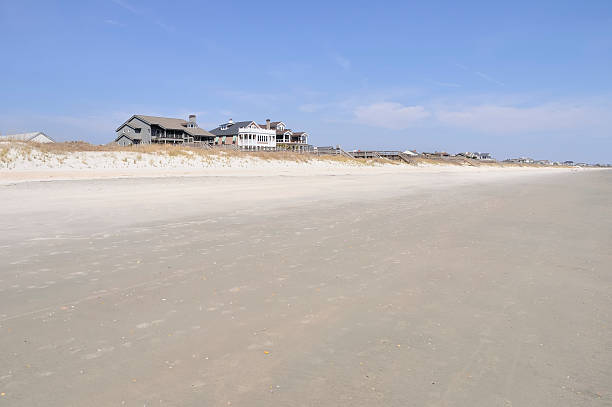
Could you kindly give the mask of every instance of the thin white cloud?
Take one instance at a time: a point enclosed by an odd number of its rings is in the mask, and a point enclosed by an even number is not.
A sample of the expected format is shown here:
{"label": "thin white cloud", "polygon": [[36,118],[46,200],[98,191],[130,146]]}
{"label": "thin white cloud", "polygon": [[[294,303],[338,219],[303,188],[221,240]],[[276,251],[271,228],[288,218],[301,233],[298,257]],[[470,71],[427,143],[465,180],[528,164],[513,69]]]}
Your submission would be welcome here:
{"label": "thin white cloud", "polygon": [[114,3],[124,9],[140,17],[147,18],[154,24],[158,26],[168,33],[174,31],[174,27],[170,26],[154,16],[150,16],[142,9],[136,7],[124,0],[110,0]]}
{"label": "thin white cloud", "polygon": [[350,69],[352,64],[350,60],[340,55],[335,55],[333,59],[335,63],[345,70],[349,70]]}
{"label": "thin white cloud", "polygon": [[320,104],[310,103],[308,104],[304,104],[299,106],[298,109],[303,112],[309,113],[313,113],[321,110],[327,105],[323,104]]}
{"label": "thin white cloud", "polygon": [[[351,115],[358,123],[389,129],[398,130],[416,126],[436,128],[441,127],[484,134],[505,136],[545,134],[550,136],[583,134],[601,138],[612,137],[612,105],[604,102],[588,101],[571,103],[567,102],[524,104],[509,103],[509,104],[497,103],[493,102],[485,104],[459,104],[437,103],[408,106],[392,102],[379,102],[350,108]],[[312,112],[333,109],[332,106],[309,104],[300,106],[301,111]]]}
{"label": "thin white cloud", "polygon": [[141,10],[122,0],[111,0],[112,2],[125,9],[137,15],[141,15],[143,14]]}
{"label": "thin white cloud", "polygon": [[456,109],[443,107],[436,110],[435,117],[438,122],[448,126],[492,134],[528,134],[548,132],[554,133],[573,132],[577,131],[590,133],[599,131],[608,132],[612,130],[612,123],[604,118],[612,116],[612,110],[596,106],[551,103],[532,106],[516,106],[488,105],[472,106]]}
{"label": "thin white cloud", "polygon": [[322,112],[327,110],[332,111],[336,110],[344,111],[348,109],[354,108],[355,104],[352,100],[340,100],[342,101],[337,101],[322,103],[306,103],[298,106],[298,110],[308,113]]}
{"label": "thin white cloud", "polygon": [[115,20],[109,19],[106,20],[104,20],[104,23],[111,25],[124,27],[126,25]]}
{"label": "thin white cloud", "polygon": [[357,121],[363,124],[391,129],[402,129],[407,128],[424,119],[431,115],[423,106],[405,106],[399,103],[389,102],[381,102],[357,107],[354,111],[354,115]]}
{"label": "thin white cloud", "polygon": [[268,75],[276,79],[287,80],[293,80],[307,76],[311,69],[311,67],[309,64],[301,62],[292,62],[280,63],[277,61],[272,61],[274,64],[272,68],[267,71]]}
{"label": "thin white cloud", "polygon": [[433,84],[444,87],[450,87],[455,88],[463,86],[461,85],[456,83],[448,82],[432,81]]}
{"label": "thin white cloud", "polygon": [[500,81],[495,79],[489,75],[480,71],[473,71],[468,67],[462,64],[458,63],[454,63],[453,65],[462,70],[474,73],[475,75],[488,82],[493,83],[500,86],[505,86],[505,84],[504,83]]}
{"label": "thin white cloud", "polygon": [[257,105],[275,105],[284,101],[286,102],[288,98],[287,94],[279,93],[254,92],[238,90],[222,90],[217,92],[218,95],[233,102],[239,102]]}
{"label": "thin white cloud", "polygon": [[477,71],[476,70],[475,74],[483,79],[487,81],[501,86],[505,86],[505,84],[495,79],[484,73]]}

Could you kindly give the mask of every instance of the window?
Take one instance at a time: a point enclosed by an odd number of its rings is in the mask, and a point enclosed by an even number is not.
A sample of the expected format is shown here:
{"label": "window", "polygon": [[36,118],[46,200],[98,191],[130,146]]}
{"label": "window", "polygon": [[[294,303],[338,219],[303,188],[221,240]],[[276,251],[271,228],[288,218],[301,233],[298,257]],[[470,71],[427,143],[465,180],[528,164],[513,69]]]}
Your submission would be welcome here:
{"label": "window", "polygon": [[137,128],[136,130],[135,128],[135,133],[140,133],[141,132],[141,128]]}

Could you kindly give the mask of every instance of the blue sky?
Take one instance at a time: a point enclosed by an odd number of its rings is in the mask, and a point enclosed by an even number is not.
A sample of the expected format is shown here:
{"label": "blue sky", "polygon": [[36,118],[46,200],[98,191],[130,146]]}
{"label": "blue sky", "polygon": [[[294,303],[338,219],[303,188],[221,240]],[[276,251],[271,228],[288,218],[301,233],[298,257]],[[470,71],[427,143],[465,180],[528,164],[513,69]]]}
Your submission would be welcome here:
{"label": "blue sky", "polygon": [[196,112],[200,126],[209,129],[227,120],[282,120],[292,129],[307,131],[314,145],[342,145],[345,149],[360,148],[466,151],[489,151],[496,157],[529,156],[540,159],[612,162],[612,5],[611,1],[415,2],[328,1],[290,2],[231,2],[115,0],[79,1],[0,1],[0,50],[0,133],[42,130],[59,140],[82,139],[96,144],[112,141],[115,128],[134,113],[180,117]]}

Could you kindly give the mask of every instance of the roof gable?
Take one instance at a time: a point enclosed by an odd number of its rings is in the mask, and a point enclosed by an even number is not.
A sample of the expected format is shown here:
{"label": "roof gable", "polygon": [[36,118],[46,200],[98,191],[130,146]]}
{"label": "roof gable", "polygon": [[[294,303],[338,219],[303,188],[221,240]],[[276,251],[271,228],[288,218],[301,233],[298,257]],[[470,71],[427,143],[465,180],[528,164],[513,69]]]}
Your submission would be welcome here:
{"label": "roof gable", "polygon": [[0,137],[2,139],[8,140],[23,141],[29,141],[37,137],[42,135],[44,137],[52,141],[53,142],[55,142],[55,140],[47,135],[43,132],[37,131],[39,132],[33,132],[13,134],[5,135]]}
{"label": "roof gable", "polygon": [[116,137],[114,141],[117,142],[121,139],[124,138],[126,138],[130,140],[130,141],[134,141],[133,140],[131,137],[124,133],[122,133],[122,134],[117,137]]}
{"label": "roof gable", "polygon": [[124,128],[124,127],[128,127],[132,129],[136,129],[137,128],[129,123],[125,123],[123,124],[116,130],[117,132]]}
{"label": "roof gable", "polygon": [[213,129],[209,132],[216,136],[231,135],[238,134],[239,129],[248,127],[254,125],[254,128],[259,129],[263,129],[256,122],[252,121],[242,121],[238,122],[230,123],[225,123]]}

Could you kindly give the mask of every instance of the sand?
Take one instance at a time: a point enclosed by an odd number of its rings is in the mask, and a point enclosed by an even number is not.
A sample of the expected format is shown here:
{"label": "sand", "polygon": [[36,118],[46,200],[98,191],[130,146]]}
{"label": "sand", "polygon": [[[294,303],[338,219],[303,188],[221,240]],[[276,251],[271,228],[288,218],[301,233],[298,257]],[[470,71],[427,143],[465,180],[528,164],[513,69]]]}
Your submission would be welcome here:
{"label": "sand", "polygon": [[261,172],[212,176],[130,173],[130,177],[23,183],[5,177],[0,186],[0,204],[3,212],[0,240],[0,404],[8,406],[231,406],[408,406],[587,406],[612,404],[612,250],[612,171],[549,169],[370,169],[292,173],[276,176]]}

